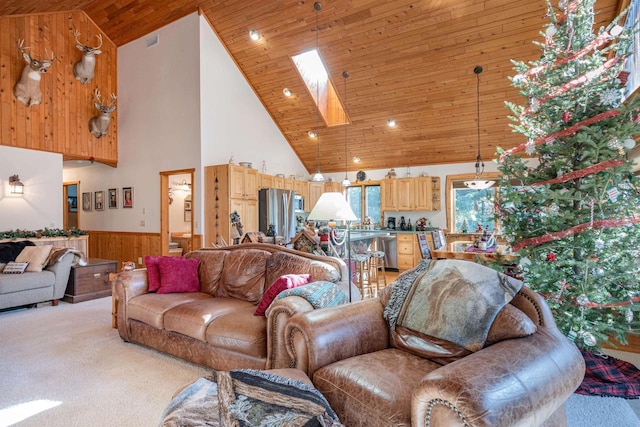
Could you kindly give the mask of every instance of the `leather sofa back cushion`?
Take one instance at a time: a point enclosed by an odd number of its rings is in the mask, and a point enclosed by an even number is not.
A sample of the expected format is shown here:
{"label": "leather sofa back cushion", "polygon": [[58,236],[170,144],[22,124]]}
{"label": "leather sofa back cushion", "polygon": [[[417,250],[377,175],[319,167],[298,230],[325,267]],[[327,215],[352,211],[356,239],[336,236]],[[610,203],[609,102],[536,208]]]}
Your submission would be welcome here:
{"label": "leather sofa back cushion", "polygon": [[[471,353],[462,347],[448,341],[419,333],[397,325],[395,332],[391,332],[392,347],[403,349],[411,353],[444,365],[459,359]],[[523,312],[511,304],[507,304],[497,315],[490,329],[485,343],[485,347],[504,340],[525,337],[534,333],[537,329],[532,320]]]}
{"label": "leather sofa back cushion", "polygon": [[340,278],[340,273],[331,265],[317,260],[313,260],[292,254],[281,252],[275,252],[267,261],[265,282],[268,286],[273,283],[280,277],[287,274],[311,274],[310,281],[324,281],[337,282]]}
{"label": "leather sofa back cushion", "polygon": [[200,260],[199,273],[201,292],[207,293],[211,295],[215,295],[219,287],[225,259],[229,252],[230,251],[222,251],[200,250],[196,250],[185,255],[185,258],[196,258]]}
{"label": "leather sofa back cushion", "polygon": [[220,285],[215,295],[236,298],[254,303],[256,303],[261,299],[265,286],[265,273],[267,260],[271,255],[269,252],[256,249],[248,249],[246,250],[240,250],[230,251],[225,258],[220,281]]}

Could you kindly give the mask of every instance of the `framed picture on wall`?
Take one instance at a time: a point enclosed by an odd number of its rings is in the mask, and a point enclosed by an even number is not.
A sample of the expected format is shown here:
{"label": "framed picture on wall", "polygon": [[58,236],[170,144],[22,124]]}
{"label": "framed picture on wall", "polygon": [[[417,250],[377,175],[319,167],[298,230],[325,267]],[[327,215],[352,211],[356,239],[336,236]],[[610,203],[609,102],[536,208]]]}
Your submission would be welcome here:
{"label": "framed picture on wall", "polygon": [[110,209],[119,207],[117,205],[117,189],[115,188],[110,188],[112,189],[108,189],[108,206]]}
{"label": "framed picture on wall", "polygon": [[92,210],[92,206],[91,201],[92,203],[91,193],[89,192],[85,192],[83,193],[82,194],[82,207],[83,211],[90,211]]}
{"label": "framed picture on wall", "polygon": [[123,187],[123,208],[133,208],[133,188],[131,187]]}
{"label": "framed picture on wall", "polygon": [[104,210],[104,191],[96,191],[94,194],[94,200],[95,210],[98,211]]}

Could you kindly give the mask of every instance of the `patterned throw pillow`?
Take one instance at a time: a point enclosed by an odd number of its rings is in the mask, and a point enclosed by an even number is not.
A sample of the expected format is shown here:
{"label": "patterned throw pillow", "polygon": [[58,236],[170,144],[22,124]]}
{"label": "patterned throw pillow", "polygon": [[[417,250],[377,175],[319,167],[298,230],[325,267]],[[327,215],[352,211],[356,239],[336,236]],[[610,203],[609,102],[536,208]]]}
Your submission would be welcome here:
{"label": "patterned throw pillow", "polygon": [[2,271],[3,274],[22,274],[28,266],[28,262],[17,262],[11,261],[6,264],[6,265]]}

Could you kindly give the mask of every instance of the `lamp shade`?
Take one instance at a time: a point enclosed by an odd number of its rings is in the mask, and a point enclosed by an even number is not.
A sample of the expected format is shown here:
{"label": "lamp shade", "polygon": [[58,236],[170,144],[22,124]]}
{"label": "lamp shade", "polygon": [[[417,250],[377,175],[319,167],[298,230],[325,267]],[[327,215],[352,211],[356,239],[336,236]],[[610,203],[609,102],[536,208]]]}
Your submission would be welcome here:
{"label": "lamp shade", "polygon": [[358,219],[355,214],[345,199],[342,193],[338,192],[327,192],[322,194],[318,201],[308,216],[307,220],[343,220],[350,221]]}

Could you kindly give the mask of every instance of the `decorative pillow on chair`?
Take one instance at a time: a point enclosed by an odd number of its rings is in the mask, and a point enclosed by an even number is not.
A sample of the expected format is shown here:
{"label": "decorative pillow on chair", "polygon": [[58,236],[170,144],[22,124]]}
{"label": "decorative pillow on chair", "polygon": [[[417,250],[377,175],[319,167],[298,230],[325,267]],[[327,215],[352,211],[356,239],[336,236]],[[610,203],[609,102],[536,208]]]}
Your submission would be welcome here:
{"label": "decorative pillow on chair", "polygon": [[300,286],[308,284],[310,279],[310,274],[288,274],[279,277],[264,293],[261,300],[258,305],[254,315],[260,316],[265,315],[266,310],[280,292]]}
{"label": "decorative pillow on chair", "polygon": [[17,262],[28,262],[28,265],[26,269],[27,272],[41,272],[47,262],[49,256],[54,245],[41,245],[37,246],[25,246],[15,260]]}
{"label": "decorative pillow on chair", "polygon": [[160,276],[160,286],[157,291],[158,294],[192,292],[200,292],[200,287],[198,272],[199,260],[195,258],[189,259],[182,257],[158,257],[158,264]]}
{"label": "decorative pillow on chair", "polygon": [[22,274],[25,270],[27,268],[28,264],[27,262],[18,262],[10,261],[5,265],[3,270],[2,271],[3,274]]}
{"label": "decorative pillow on chair", "polygon": [[147,270],[148,284],[148,288],[149,292],[153,292],[157,291],[160,287],[160,275],[158,261],[160,257],[156,256],[150,256],[148,255],[144,257],[144,262]]}

